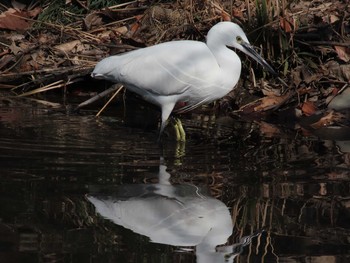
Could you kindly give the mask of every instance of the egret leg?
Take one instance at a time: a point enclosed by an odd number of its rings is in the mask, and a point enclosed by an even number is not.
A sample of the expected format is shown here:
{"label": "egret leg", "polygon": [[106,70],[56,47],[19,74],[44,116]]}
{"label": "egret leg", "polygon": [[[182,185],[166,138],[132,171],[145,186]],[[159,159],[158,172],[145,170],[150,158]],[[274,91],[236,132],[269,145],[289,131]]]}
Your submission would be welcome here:
{"label": "egret leg", "polygon": [[161,125],[158,138],[158,139],[159,144],[162,140],[162,135],[167,124],[167,121],[165,121],[161,123]]}
{"label": "egret leg", "polygon": [[161,137],[165,127],[166,127],[168,120],[169,117],[175,105],[175,101],[169,101],[171,102],[163,103],[161,107],[162,111],[161,118],[161,124],[160,131],[158,139],[158,143],[159,142],[161,141]]}
{"label": "egret leg", "polygon": [[176,118],[174,119],[175,123],[174,125],[176,136],[176,140],[179,141],[184,141],[182,142],[186,141],[186,134],[182,125],[182,123],[180,119]]}
{"label": "egret leg", "polygon": [[184,141],[178,141],[176,142],[175,153],[174,157],[175,155],[174,165],[182,165],[182,159],[185,155],[185,150],[186,142]]}

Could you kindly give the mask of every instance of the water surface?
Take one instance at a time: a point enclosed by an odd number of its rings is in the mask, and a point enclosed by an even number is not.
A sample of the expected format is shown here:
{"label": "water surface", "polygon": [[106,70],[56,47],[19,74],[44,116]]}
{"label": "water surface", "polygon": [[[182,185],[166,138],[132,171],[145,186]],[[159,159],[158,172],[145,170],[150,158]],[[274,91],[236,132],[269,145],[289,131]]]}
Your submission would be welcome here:
{"label": "water surface", "polygon": [[1,262],[350,262],[350,160],[349,139],[328,137],[323,139],[301,129],[279,128],[263,122],[249,122],[226,117],[216,118],[198,115],[184,116],[184,123],[190,139],[184,144],[178,144],[167,137],[159,146],[155,129],[126,125],[120,116],[104,116],[97,118],[91,112],[69,115],[56,110],[50,110],[29,104],[9,105],[0,107],[0,203],[0,244]]}

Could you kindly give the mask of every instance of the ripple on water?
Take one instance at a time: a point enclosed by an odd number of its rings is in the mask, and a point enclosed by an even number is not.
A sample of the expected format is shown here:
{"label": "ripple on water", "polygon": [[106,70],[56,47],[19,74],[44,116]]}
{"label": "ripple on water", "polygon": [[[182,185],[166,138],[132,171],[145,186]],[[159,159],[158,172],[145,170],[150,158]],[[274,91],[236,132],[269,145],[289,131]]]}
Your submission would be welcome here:
{"label": "ripple on water", "polygon": [[[338,253],[345,254],[344,258],[349,259],[349,198],[350,180],[348,143],[307,137],[293,131],[284,132],[264,123],[226,120],[205,122],[201,118],[183,119],[191,140],[183,144],[177,144],[168,139],[160,146],[157,142],[157,130],[130,128],[116,118],[75,115],[69,116],[31,107],[0,109],[0,163],[1,171],[0,200],[2,207],[0,214],[2,236],[8,243],[14,232],[23,242],[15,247],[25,244],[42,256],[57,255],[57,243],[62,242],[63,254],[76,255],[85,250],[86,262],[103,255],[107,261],[112,261],[106,251],[118,251],[111,254],[136,255],[140,262],[151,250],[158,258],[166,256],[171,263],[178,250],[169,249],[153,244],[141,236],[126,231],[97,216],[85,197],[85,193],[116,193],[122,189],[126,190],[130,202],[140,201],[140,208],[145,208],[145,202],[152,206],[154,198],[167,209],[175,206],[184,208],[184,214],[191,215],[192,209],[185,209],[192,199],[178,199],[177,194],[187,196],[189,185],[193,189],[192,194],[200,201],[218,201],[226,209],[228,221],[234,223],[234,232],[229,241],[229,246],[246,239],[242,238],[263,227],[267,229],[257,241],[253,239],[251,251],[257,251],[252,256],[246,251],[240,256],[243,262],[251,256],[258,257],[257,262],[262,262],[261,255],[273,263],[276,255],[286,262],[292,258],[301,259],[302,263],[314,257],[316,263],[318,255],[334,261],[343,259]],[[161,171],[165,177],[162,188],[157,185]],[[155,205],[150,216],[160,215],[159,206]],[[143,218],[147,213],[141,209],[134,209],[130,212],[142,212],[137,218]],[[135,187],[146,190],[146,194],[135,191]],[[179,214],[170,210],[165,216]],[[167,167],[159,165],[162,157]],[[120,203],[111,199],[112,206]],[[200,187],[204,191],[205,195],[200,195]],[[193,256],[187,262],[194,262]],[[195,220],[202,221],[200,215]],[[183,260],[184,254],[178,256]],[[126,256],[124,262],[131,258]]]}

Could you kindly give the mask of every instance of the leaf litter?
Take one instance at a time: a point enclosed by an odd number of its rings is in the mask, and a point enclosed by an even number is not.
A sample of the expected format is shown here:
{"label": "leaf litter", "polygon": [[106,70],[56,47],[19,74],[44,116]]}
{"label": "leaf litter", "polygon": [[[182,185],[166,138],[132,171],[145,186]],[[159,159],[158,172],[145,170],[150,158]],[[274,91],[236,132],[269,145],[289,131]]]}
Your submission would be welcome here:
{"label": "leaf litter", "polygon": [[[313,129],[337,124],[348,125],[349,121],[344,117],[350,106],[350,41],[350,7],[343,1],[321,1],[316,0],[304,1],[222,1],[216,0],[196,1],[156,2],[143,0],[105,6],[96,9],[90,8],[97,1],[67,1],[55,9],[54,1],[42,1],[35,6],[17,5],[14,0],[10,6],[1,5],[0,26],[2,30],[0,37],[0,88],[6,89],[19,96],[32,96],[53,89],[66,88],[86,80],[97,62],[104,57],[163,42],[180,39],[189,39],[204,40],[206,32],[214,24],[223,20],[231,20],[242,25],[254,45],[262,48],[263,55],[279,72],[281,78],[287,86],[263,72],[259,67],[243,57],[243,68],[242,77],[236,89],[218,104],[228,106],[232,114],[258,116],[291,114],[303,124],[303,118],[321,114],[324,118],[306,126]],[[55,10],[55,17],[47,11]]]}

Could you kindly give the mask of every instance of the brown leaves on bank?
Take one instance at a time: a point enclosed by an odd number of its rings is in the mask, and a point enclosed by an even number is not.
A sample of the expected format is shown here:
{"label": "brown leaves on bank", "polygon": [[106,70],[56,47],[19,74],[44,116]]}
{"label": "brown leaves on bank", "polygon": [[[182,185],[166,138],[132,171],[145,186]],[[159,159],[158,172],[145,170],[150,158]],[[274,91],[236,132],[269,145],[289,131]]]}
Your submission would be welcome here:
{"label": "brown leaves on bank", "polygon": [[[64,24],[47,19],[38,20],[56,1],[44,1],[45,5],[32,7],[15,5],[6,7],[1,4],[0,27],[4,32],[0,36],[0,87],[7,88],[18,94],[31,94],[36,90],[40,92],[54,88],[68,87],[72,83],[77,83],[88,76],[96,63],[104,57],[163,42],[180,39],[194,39],[203,41],[209,28],[218,21],[231,20],[242,25],[248,32],[248,37],[255,46],[262,47],[263,56],[277,68],[287,87],[269,76],[270,91],[262,84],[264,76],[260,67],[248,64],[246,59],[241,55],[244,67],[241,83],[229,99],[231,104],[237,104],[241,115],[258,115],[265,116],[271,113],[278,114],[287,109],[294,114],[293,118],[306,118],[323,111],[326,117],[330,109],[340,111],[350,107],[350,73],[350,42],[349,5],[343,1],[326,0],[321,3],[315,0],[305,1],[268,1],[265,9],[258,5],[265,1],[244,1],[197,0],[191,1],[183,0],[164,3],[145,0],[139,0],[93,10],[88,5],[93,1],[66,1],[64,7],[80,8],[81,12],[77,14],[61,9],[54,10],[56,16],[62,11],[62,17],[69,17],[72,21]],[[331,121],[323,123],[335,123]]]}
{"label": "brown leaves on bank", "polygon": [[[20,8],[10,7],[3,12],[0,22],[6,30],[0,38],[1,43],[0,58],[0,87],[9,88],[15,93],[34,94],[30,90],[46,91],[41,87],[63,87],[63,82],[59,86],[50,84],[63,81],[68,85],[80,80],[91,72],[95,64],[104,57],[128,51],[142,47],[176,39],[203,39],[208,29],[214,23],[221,19],[228,19],[228,14],[219,1],[209,1],[205,4],[199,1],[189,7],[186,1],[154,5],[152,0],[132,1],[104,8],[100,10],[90,10],[87,1],[67,1],[65,5],[60,4],[60,8],[51,8],[57,1],[46,2],[45,8],[35,7],[34,9],[24,6]],[[48,20],[35,20],[39,14],[43,17],[61,16],[65,18],[69,15],[74,22],[64,25]],[[72,4],[83,8],[86,12],[85,16],[79,15],[75,16],[67,10]],[[54,9],[52,14],[42,14],[50,9]],[[200,20],[194,21],[195,16]],[[62,7],[67,7],[66,12]]]}
{"label": "brown leaves on bank", "polygon": [[6,11],[1,14],[0,15],[0,29],[4,29],[15,30],[23,31],[29,29],[33,23],[33,19],[37,17],[37,15],[43,10],[39,7],[37,7],[31,10],[20,10],[12,8],[10,8]]}
{"label": "brown leaves on bank", "polygon": [[244,105],[238,111],[242,114],[247,114],[252,115],[250,114],[262,113],[275,110],[282,106],[285,102],[291,98],[293,93],[294,92],[290,91],[288,93],[281,95],[273,95],[273,94],[266,96]]}

